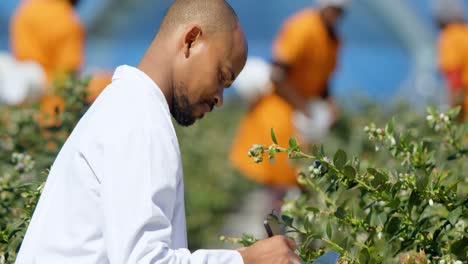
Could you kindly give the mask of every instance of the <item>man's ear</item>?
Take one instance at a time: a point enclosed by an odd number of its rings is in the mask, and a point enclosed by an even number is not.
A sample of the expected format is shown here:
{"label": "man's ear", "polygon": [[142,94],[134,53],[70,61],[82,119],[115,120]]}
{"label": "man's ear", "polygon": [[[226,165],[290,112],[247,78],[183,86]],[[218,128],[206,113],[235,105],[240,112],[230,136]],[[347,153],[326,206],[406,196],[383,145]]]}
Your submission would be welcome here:
{"label": "man's ear", "polygon": [[190,55],[191,49],[196,41],[197,41],[202,34],[202,31],[200,26],[196,25],[192,26],[186,31],[184,38],[184,53],[186,58],[188,58]]}

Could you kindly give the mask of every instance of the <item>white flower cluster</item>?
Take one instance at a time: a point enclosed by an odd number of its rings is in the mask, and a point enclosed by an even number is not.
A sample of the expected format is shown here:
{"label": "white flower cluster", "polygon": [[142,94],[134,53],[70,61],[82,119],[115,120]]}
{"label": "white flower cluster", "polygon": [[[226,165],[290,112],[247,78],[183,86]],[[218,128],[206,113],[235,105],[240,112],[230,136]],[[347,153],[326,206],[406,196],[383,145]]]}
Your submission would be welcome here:
{"label": "white flower cluster", "polygon": [[248,153],[248,157],[252,157],[253,158],[255,163],[259,163],[263,161],[263,155],[265,150],[263,145],[259,144],[255,144],[249,149]]}
{"label": "white flower cluster", "polygon": [[32,170],[34,168],[35,162],[30,155],[22,153],[16,153],[16,152],[12,154],[12,161],[15,165],[15,169],[18,171],[23,172],[28,172]]}
{"label": "white flower cluster", "polygon": [[384,143],[391,147],[395,146],[397,142],[393,134],[387,132],[385,129],[381,128],[377,128],[373,122],[369,126],[365,126],[364,129],[364,133],[365,131],[368,135],[369,139],[371,142],[375,142],[375,150],[378,152]]}
{"label": "white flower cluster", "polygon": [[426,119],[431,127],[432,126],[435,132],[438,132],[442,130],[447,128],[448,125],[450,125],[451,120],[449,116],[448,115],[444,113],[441,113],[437,115],[431,114],[427,115],[426,118]]}
{"label": "white flower cluster", "polygon": [[454,259],[449,255],[445,256],[439,261],[439,264],[463,264],[463,262],[459,260]]}

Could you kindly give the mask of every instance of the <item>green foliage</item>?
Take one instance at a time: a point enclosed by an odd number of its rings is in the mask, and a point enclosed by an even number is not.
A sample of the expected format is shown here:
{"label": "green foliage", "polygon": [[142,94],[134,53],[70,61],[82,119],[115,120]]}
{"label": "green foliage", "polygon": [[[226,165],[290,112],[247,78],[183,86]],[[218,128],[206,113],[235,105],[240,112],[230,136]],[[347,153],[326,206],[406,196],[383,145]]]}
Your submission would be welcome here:
{"label": "green foliage", "polygon": [[221,109],[212,113],[189,128],[176,127],[181,150],[184,170],[186,211],[189,248],[193,250],[203,248],[217,244],[221,226],[225,221],[225,215],[234,210],[242,203],[242,198],[251,187],[251,183],[232,169],[227,159],[237,125],[241,116],[242,112],[238,111],[238,106],[234,104],[227,104]]}
{"label": "green foliage", "polygon": [[221,241],[226,242],[233,244],[239,244],[245,247],[247,247],[252,245],[259,240],[252,235],[248,234],[243,234],[241,238],[236,238],[221,236],[220,239]]}
{"label": "green foliage", "polygon": [[59,115],[60,126],[43,127],[38,123],[39,105],[11,107],[0,107],[1,118],[0,123],[0,263],[13,263],[35,207],[40,196],[47,172],[59,150],[74,126],[89,106],[84,102],[87,80],[79,80],[74,76],[70,76],[62,82],[54,84],[53,88],[57,94],[66,99],[64,112]]}
{"label": "green foliage", "polygon": [[383,127],[372,124],[365,126],[364,131],[371,145],[360,149],[359,155],[368,158],[360,160],[357,155],[350,157],[345,151],[338,149],[330,159],[323,149],[313,146],[311,155],[301,151],[295,140],[290,140],[289,147],[285,148],[279,146],[275,143],[269,147],[258,145],[253,146],[249,153],[255,162],[261,161],[266,154],[271,160],[277,152],[287,152],[290,158],[300,158],[305,160],[298,178],[303,190],[300,196],[285,203],[281,218],[274,217],[299,243],[298,253],[304,261],[312,261],[325,251],[332,249],[342,253],[342,263],[428,263],[455,263],[455,260],[466,262],[468,249],[467,204],[468,184],[466,174],[468,123],[459,124],[455,122],[459,109],[451,109],[443,114],[429,108],[426,123],[408,119],[403,122],[393,119]]}

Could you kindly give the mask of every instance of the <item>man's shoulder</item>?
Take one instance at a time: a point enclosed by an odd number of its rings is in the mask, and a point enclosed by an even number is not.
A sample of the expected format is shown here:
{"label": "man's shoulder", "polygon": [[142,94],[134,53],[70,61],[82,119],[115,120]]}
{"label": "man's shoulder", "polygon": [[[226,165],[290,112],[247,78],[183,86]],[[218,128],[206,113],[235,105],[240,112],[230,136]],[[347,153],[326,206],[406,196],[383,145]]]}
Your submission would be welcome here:
{"label": "man's shoulder", "polygon": [[98,140],[104,142],[113,143],[125,139],[138,140],[143,138],[135,138],[131,135],[143,135],[166,138],[173,137],[173,126],[167,111],[162,103],[149,93],[141,88],[128,86],[132,84],[125,80],[116,80],[107,87],[97,99],[80,121],[76,129],[79,134],[84,134],[86,139]]}

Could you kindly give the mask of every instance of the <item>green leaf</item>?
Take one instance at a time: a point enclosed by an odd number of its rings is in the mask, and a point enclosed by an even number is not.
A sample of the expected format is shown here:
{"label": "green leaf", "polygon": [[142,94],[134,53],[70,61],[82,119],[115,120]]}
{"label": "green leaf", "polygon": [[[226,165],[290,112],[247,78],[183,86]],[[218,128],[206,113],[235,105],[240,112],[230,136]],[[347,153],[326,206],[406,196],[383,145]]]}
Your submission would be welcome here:
{"label": "green leaf", "polygon": [[451,252],[455,255],[456,255],[459,260],[461,261],[465,261],[466,262],[468,260],[466,252],[467,254],[468,250],[468,238],[466,237],[464,237],[464,238],[460,240],[453,243],[451,247]]}
{"label": "green leaf", "polygon": [[313,230],[313,225],[309,219],[309,218],[306,217],[304,221],[304,228],[307,233],[308,233]]}
{"label": "green leaf", "polygon": [[369,252],[367,248],[364,248],[360,251],[359,256],[359,262],[357,263],[371,263],[370,260],[371,257]]}
{"label": "green leaf", "polygon": [[321,145],[320,150],[320,156],[319,157],[321,158],[325,156],[325,152],[324,147],[325,146]]}
{"label": "green leaf", "polygon": [[296,150],[299,145],[298,146],[297,140],[293,137],[292,136],[289,140],[289,148],[292,150]]}
{"label": "green leaf", "polygon": [[411,211],[412,207],[415,206],[419,205],[421,202],[420,194],[417,191],[413,190],[409,198],[408,204],[409,206],[409,211]]}
{"label": "green leaf", "polygon": [[271,131],[271,137],[272,141],[276,144],[278,144],[275,133],[273,128],[272,127],[270,133]]}
{"label": "green leaf", "polygon": [[312,153],[315,157],[319,157],[319,147],[318,149],[317,145],[313,145],[312,148]]}
{"label": "green leaf", "polygon": [[386,228],[386,232],[391,235],[395,235],[395,234],[400,228],[400,224],[401,222],[399,218],[397,217],[392,217],[388,222]]}
{"label": "green leaf", "polygon": [[450,117],[450,119],[454,119],[459,115],[461,108],[462,107],[458,106],[454,108],[452,108],[446,112],[446,115]]}
{"label": "green leaf", "polygon": [[330,222],[328,222],[326,228],[326,233],[328,237],[328,239],[332,240],[332,236],[333,232],[332,231],[332,227]]}
{"label": "green leaf", "polygon": [[334,163],[334,164],[338,169],[342,169],[346,162],[347,155],[343,150],[339,149],[335,154],[333,159]]}
{"label": "green leaf", "polygon": [[392,118],[390,122],[386,125],[385,129],[387,134],[393,134],[395,125],[395,118]]}
{"label": "green leaf", "polygon": [[352,180],[354,179],[356,175],[356,171],[352,166],[348,165],[347,164],[344,168],[344,173],[347,178]]}
{"label": "green leaf", "polygon": [[293,218],[287,215],[281,215],[281,218],[285,225],[288,226],[292,226],[293,220]]}
{"label": "green leaf", "polygon": [[314,213],[315,214],[319,213],[321,211],[317,208],[313,207],[311,207],[310,206],[306,208],[306,210]]}
{"label": "green leaf", "polygon": [[428,111],[426,112],[432,115],[437,115],[437,112],[434,107],[428,107],[426,111]]}
{"label": "green leaf", "polygon": [[420,191],[425,190],[429,182],[429,177],[427,176],[423,173],[417,173],[416,176],[416,186]]}
{"label": "green leaf", "polygon": [[372,168],[368,168],[367,171],[368,173],[374,176],[375,176],[379,173],[378,172],[376,169]]}
{"label": "green leaf", "polygon": [[374,178],[371,183],[373,187],[380,189],[381,188],[385,187],[384,185],[387,181],[388,180],[388,176],[386,174],[379,172],[377,172],[374,176]]}
{"label": "green leaf", "polygon": [[447,219],[453,227],[456,224],[462,212],[462,206],[460,206],[450,212],[447,217]]}
{"label": "green leaf", "polygon": [[336,218],[337,217],[339,219],[343,219],[345,217],[346,211],[341,205],[340,207],[338,207],[334,214]]}

